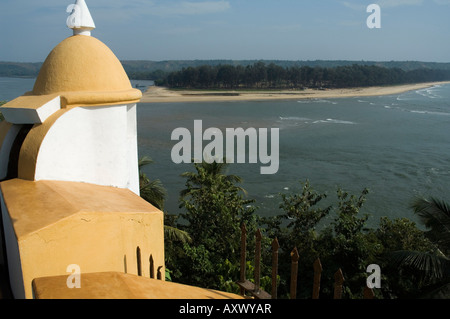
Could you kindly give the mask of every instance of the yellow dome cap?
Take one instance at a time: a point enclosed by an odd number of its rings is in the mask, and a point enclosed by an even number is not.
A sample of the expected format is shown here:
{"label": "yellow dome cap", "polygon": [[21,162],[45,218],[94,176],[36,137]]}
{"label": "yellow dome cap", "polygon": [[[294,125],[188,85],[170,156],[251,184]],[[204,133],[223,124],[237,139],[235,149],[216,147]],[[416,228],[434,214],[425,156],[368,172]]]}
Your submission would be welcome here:
{"label": "yellow dome cap", "polygon": [[46,95],[59,94],[66,99],[65,103],[69,105],[78,104],[96,104],[132,101],[139,100],[142,95],[141,91],[132,88],[130,81],[121,63],[110,49],[99,40],[91,36],[75,35],[64,40],[53,49],[42,66],[37,78],[31,95]]}
{"label": "yellow dome cap", "polygon": [[32,91],[27,93],[0,107],[1,111],[9,123],[20,124],[42,123],[53,114],[62,108],[70,108],[80,106],[99,106],[138,103],[142,96],[142,92],[132,87],[129,79],[121,63],[110,49],[98,39],[90,36],[90,30],[94,29],[95,25],[84,0],[77,0],[75,4],[68,7],[68,11],[73,10],[67,21],[67,26],[73,29],[74,35],[64,40],[51,51],[41,68]]}

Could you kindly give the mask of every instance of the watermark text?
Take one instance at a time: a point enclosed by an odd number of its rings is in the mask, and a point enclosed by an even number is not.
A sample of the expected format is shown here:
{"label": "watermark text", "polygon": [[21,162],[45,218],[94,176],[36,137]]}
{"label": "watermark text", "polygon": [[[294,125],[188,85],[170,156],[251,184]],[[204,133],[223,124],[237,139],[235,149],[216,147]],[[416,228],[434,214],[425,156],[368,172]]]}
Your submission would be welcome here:
{"label": "watermark text", "polygon": [[366,21],[367,27],[370,29],[377,28],[377,29],[381,28],[381,9],[379,5],[377,4],[371,4],[367,7],[366,12],[371,13],[368,17]]}
{"label": "watermark text", "polygon": [[[203,131],[203,127],[202,120],[195,120],[193,137],[189,129],[181,127],[174,129],[171,135],[171,139],[179,142],[172,147],[171,154],[171,158],[173,162],[177,164],[184,163],[191,163],[193,157],[195,163],[200,163],[204,161],[208,163],[217,162],[221,162],[225,159],[226,163],[247,163],[255,163],[268,164],[260,167],[260,174],[277,174],[279,167],[279,128],[270,128],[270,141],[267,127],[257,129],[250,127],[245,130],[242,128],[226,128],[225,135],[220,129],[213,127],[208,128]],[[203,147],[203,141],[208,141],[210,142]],[[267,151],[270,147],[270,153]]]}
{"label": "watermark text", "polygon": [[67,287],[71,289],[74,288],[81,288],[81,270],[79,265],[75,264],[72,264],[67,266],[66,271],[67,272],[71,273],[68,277],[66,281]]}
{"label": "watermark text", "polygon": [[367,276],[366,283],[367,287],[372,289],[375,288],[381,288],[381,269],[379,265],[375,264],[372,264],[367,267],[366,272],[371,273],[368,277]]}

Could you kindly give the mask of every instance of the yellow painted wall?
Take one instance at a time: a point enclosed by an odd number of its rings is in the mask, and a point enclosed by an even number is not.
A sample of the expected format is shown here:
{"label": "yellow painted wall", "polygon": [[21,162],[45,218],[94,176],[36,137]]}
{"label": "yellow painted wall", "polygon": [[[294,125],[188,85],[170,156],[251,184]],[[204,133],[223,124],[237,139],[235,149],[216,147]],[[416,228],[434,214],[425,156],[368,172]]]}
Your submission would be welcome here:
{"label": "yellow painted wall", "polygon": [[164,236],[163,213],[129,190],[83,183],[46,181],[33,182],[17,179],[1,183],[2,194],[8,219],[17,241],[10,238],[6,241],[8,256],[19,256],[8,261],[16,263],[16,267],[9,269],[13,279],[22,274],[25,298],[32,298],[32,280],[39,277],[71,274],[67,272],[67,265],[76,264],[81,268],[81,273],[108,271],[125,272],[137,275],[136,250],[138,245],[141,251],[142,275],[149,277],[149,258],[152,253],[155,266],[155,274],[159,266],[163,266],[162,272],[164,276]]}
{"label": "yellow painted wall", "polygon": [[32,298],[31,282],[34,278],[59,275],[70,275],[67,271],[67,265],[76,264],[80,266],[82,279],[83,272],[89,273],[103,271],[109,271],[126,272],[132,274],[137,274],[136,247],[140,247],[142,255],[142,275],[149,277],[149,257],[152,253],[156,266],[164,266],[163,237],[161,231],[163,227],[161,214],[156,213],[138,214],[116,213],[107,214],[101,213],[81,213],[64,220],[52,226],[40,230],[19,241],[19,245],[25,289],[26,298]]}

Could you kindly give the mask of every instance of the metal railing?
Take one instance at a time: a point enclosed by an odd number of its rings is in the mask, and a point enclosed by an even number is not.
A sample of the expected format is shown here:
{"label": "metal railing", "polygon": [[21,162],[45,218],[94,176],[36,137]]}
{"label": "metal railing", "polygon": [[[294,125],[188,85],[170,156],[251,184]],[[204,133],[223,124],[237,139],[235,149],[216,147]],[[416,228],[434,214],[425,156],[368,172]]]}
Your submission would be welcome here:
{"label": "metal railing", "polygon": [[[261,264],[261,250],[262,234],[259,228],[255,234],[255,250],[254,273],[254,280],[252,282],[246,278],[246,266],[247,262],[246,258],[247,248],[247,230],[244,223],[241,228],[241,248],[240,271],[240,279],[236,283],[240,288],[240,294],[244,296],[247,294],[257,299],[277,299],[278,256],[280,246],[276,237],[271,243],[272,253],[271,289],[271,294],[260,288]],[[291,265],[290,288],[289,299],[296,299],[297,295],[298,262],[300,257],[297,249],[295,246],[291,253]],[[313,278],[312,299],[319,299],[320,291],[321,277],[323,268],[318,257],[313,264],[314,277]],[[334,290],[333,299],[342,299],[344,281],[345,281],[342,270],[339,268],[334,275]],[[366,286],[363,292],[363,299],[374,299],[374,293],[372,289]]]}

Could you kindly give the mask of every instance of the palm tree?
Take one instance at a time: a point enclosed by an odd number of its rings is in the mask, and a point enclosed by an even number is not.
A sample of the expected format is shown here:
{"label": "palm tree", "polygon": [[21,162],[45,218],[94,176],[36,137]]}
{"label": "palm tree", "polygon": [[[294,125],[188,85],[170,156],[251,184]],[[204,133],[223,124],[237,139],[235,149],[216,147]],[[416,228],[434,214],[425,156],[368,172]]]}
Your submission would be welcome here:
{"label": "palm tree", "polygon": [[436,247],[435,251],[431,252],[405,251],[399,251],[392,253],[391,258],[395,265],[416,270],[420,272],[424,285],[424,293],[422,297],[433,298],[448,298],[450,295],[450,261],[449,257],[450,249],[450,206],[443,201],[431,197],[430,199],[420,198],[415,199],[411,207],[418,216],[426,228],[425,235]]}
{"label": "palm tree", "polygon": [[[154,180],[150,180],[148,176],[142,171],[142,168],[147,165],[153,163],[153,161],[149,156],[145,156],[140,158],[138,162],[139,174],[140,196],[147,201],[162,211],[164,210],[164,205],[167,192],[163,185],[159,179]],[[179,241],[183,243],[190,242],[191,238],[188,233],[177,228],[169,225],[164,225],[164,230],[165,238],[171,241]],[[166,218],[166,213],[164,212],[165,216]]]}
{"label": "palm tree", "polygon": [[244,198],[248,195],[245,190],[236,184],[243,182],[238,175],[227,174],[226,169],[229,165],[224,162],[215,162],[209,163],[204,161],[200,163],[194,163],[195,172],[186,172],[180,175],[186,178],[185,189],[180,191],[179,207],[186,211],[180,214],[188,223],[194,242],[200,242],[207,241],[221,233],[221,237],[218,241],[222,240],[226,241],[230,239],[236,231],[240,233],[240,225],[244,222],[249,226],[254,217],[253,213],[256,208],[252,204],[255,200]]}
{"label": "palm tree", "polygon": [[252,204],[254,200],[244,198],[242,188],[235,184],[242,181],[239,176],[226,174],[227,163],[221,162],[215,162],[209,163],[204,161],[200,163],[194,163],[195,172],[184,172],[181,176],[186,178],[185,189],[180,192],[179,202],[183,212],[179,214],[185,220],[185,226],[192,237],[192,245],[183,246],[182,268],[181,272],[188,278],[190,284],[199,285],[210,288],[220,285],[216,280],[218,275],[222,276],[226,282],[229,278],[230,273],[221,272],[228,268],[221,269],[226,262],[238,266],[241,231],[241,225],[245,223],[248,231],[254,231],[256,224],[255,208]]}
{"label": "palm tree", "polygon": [[183,198],[189,195],[192,195],[204,187],[208,187],[212,188],[226,184],[231,185],[236,189],[246,194],[246,190],[241,187],[233,184],[242,183],[242,178],[236,175],[227,175],[225,171],[228,165],[225,161],[219,162],[215,161],[210,163],[203,161],[200,163],[194,163],[194,168],[195,166],[197,172],[185,172],[181,174],[181,176],[187,178],[187,188],[180,192],[180,197]]}
{"label": "palm tree", "polygon": [[164,207],[165,198],[167,193],[160,180],[158,179],[154,180],[150,180],[146,174],[142,170],[143,167],[154,162],[149,156],[144,156],[139,159],[138,163],[139,175],[139,179],[140,193],[142,198],[149,202],[156,207],[162,211]]}

